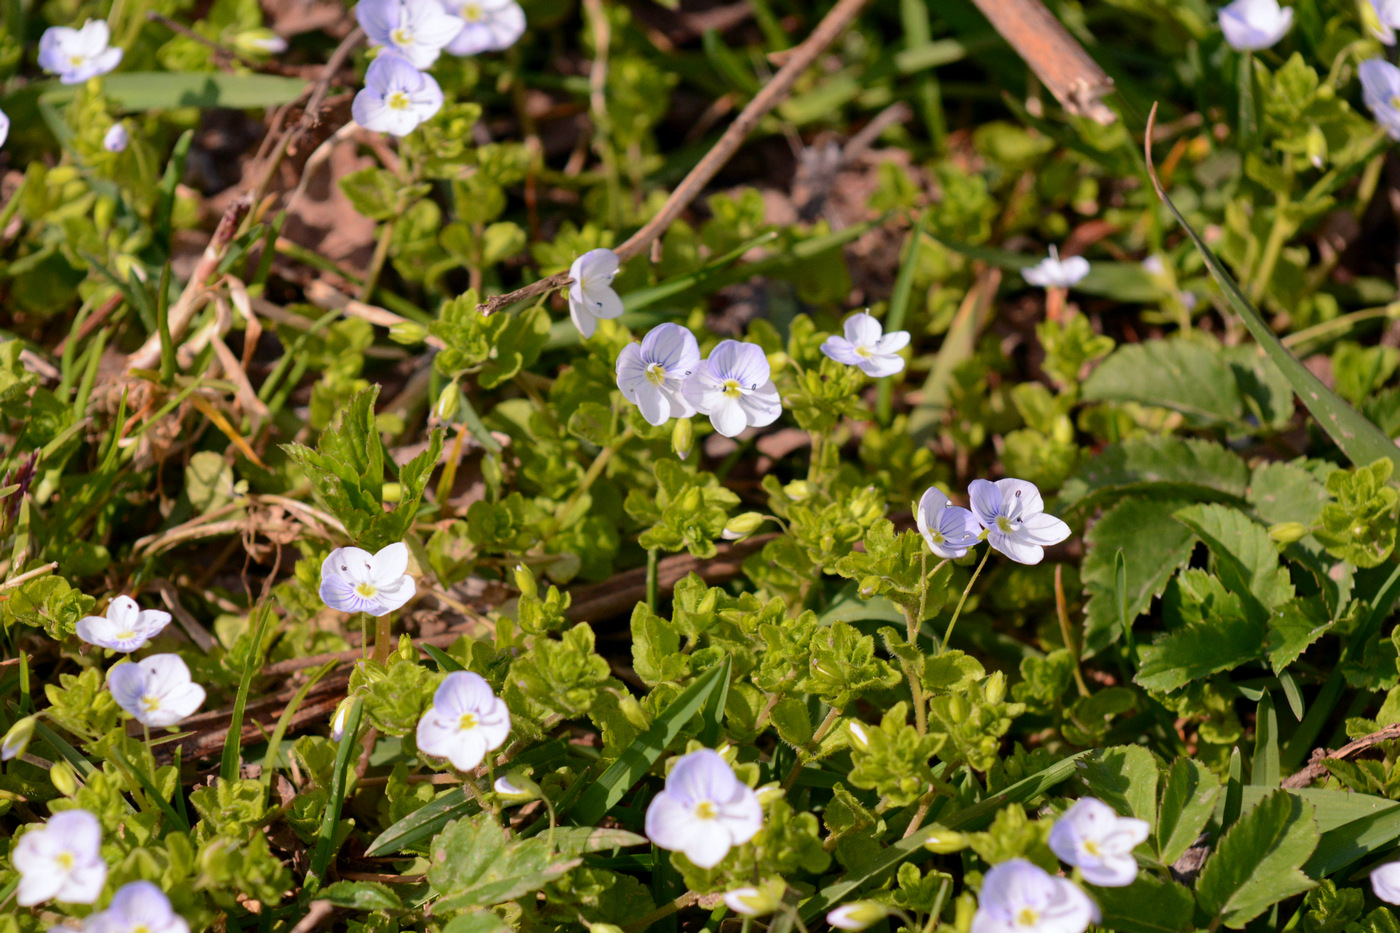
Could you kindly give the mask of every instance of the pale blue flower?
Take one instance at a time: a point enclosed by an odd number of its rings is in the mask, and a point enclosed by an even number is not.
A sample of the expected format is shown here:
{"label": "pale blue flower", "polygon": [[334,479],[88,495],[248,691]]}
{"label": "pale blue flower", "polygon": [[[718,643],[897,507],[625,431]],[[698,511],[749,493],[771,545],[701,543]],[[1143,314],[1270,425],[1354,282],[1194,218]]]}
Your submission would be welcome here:
{"label": "pale blue flower", "polygon": [[503,745],[511,730],[511,717],[505,702],[494,695],[488,683],[475,672],[457,671],[448,675],[435,691],[432,705],[419,721],[415,738],[419,750],[431,756],[445,758],[459,771],[470,771],[480,764],[488,751],[493,751]]}
{"label": "pale blue flower", "polygon": [[857,366],[867,375],[876,378],[897,374],[905,368],[905,360],[898,353],[910,343],[910,334],[906,331],[895,331],[885,334],[879,321],[868,313],[862,312],[849,316],[843,324],[844,337],[829,336],[819,348],[826,356],[846,365]]}
{"label": "pale blue flower", "polygon": [[1048,838],[1049,848],[1064,862],[1078,868],[1089,883],[1105,887],[1124,887],[1132,884],[1138,873],[1138,864],[1132,851],[1147,839],[1151,827],[1145,820],[1118,816],[1112,808],[1098,799],[1087,797],[1079,800],[1054,823]]}
{"label": "pale blue flower", "polygon": [[1381,900],[1391,904],[1400,905],[1400,862],[1388,862],[1377,867],[1369,874],[1374,894]]}
{"label": "pale blue flower", "polygon": [[706,869],[716,867],[733,847],[746,843],[756,835],[763,823],[762,808],[754,791],[738,779],[726,761],[717,753],[707,748],[681,756],[666,779],[665,788],[652,799],[645,817],[645,834],[658,847],[671,851],[682,851],[695,866]]}
{"label": "pale blue flower", "polygon": [[0,109],[0,146],[3,146],[8,136],[10,128],[10,118]]}
{"label": "pale blue flower", "polygon": [[616,383],[627,400],[638,406],[644,418],[652,425],[661,425],[672,417],[685,418],[692,416],[696,411],[683,395],[682,388],[685,380],[698,368],[701,359],[696,338],[687,328],[673,323],[664,323],[652,329],[640,343],[630,343],[621,351],[616,364]]}
{"label": "pale blue flower", "polygon": [[1038,564],[1043,558],[1043,548],[1063,541],[1070,533],[1069,527],[1059,519],[1044,513],[1044,505],[1040,493],[1034,484],[1018,479],[1007,478],[994,482],[978,479],[969,484],[969,497],[972,513],[987,532],[987,540],[993,548],[1015,561],[1024,564]]}
{"label": "pale blue flower", "polygon": [[1371,58],[1359,64],[1358,72],[1362,85],[1364,102],[1372,112],[1376,120],[1393,139],[1400,139],[1400,68],[1381,58]]}
{"label": "pale blue flower", "polygon": [[598,319],[615,319],[624,312],[622,301],[611,285],[620,267],[619,257],[611,249],[597,248],[585,253],[573,262],[569,271],[571,282],[568,293],[568,301],[571,318],[584,339],[591,338],[596,329]]}
{"label": "pale blue flower", "polygon": [[107,23],[101,20],[88,20],[79,31],[68,27],[50,27],[40,38],[38,60],[40,67],[57,76],[62,84],[82,84],[90,78],[108,73],[117,67],[123,56],[123,49],[109,47],[110,35]]}
{"label": "pale blue flower", "polygon": [[1069,288],[1078,284],[1090,272],[1090,265],[1086,259],[1080,256],[1074,256],[1061,260],[1056,247],[1052,245],[1049,249],[1050,255],[1039,263],[1023,270],[1022,275],[1027,282],[1038,287],[1048,288],[1052,287]]}
{"label": "pale blue flower", "polygon": [[332,608],[351,613],[364,611],[378,618],[400,608],[416,593],[416,584],[407,571],[409,553],[405,543],[390,544],[373,555],[357,547],[338,548],[332,551],[323,562],[319,593],[324,602]]}
{"label": "pale blue flower", "polygon": [[397,54],[385,52],[372,62],[366,72],[364,88],[357,93],[352,103],[352,115],[356,123],[367,129],[400,137],[408,134],[439,111],[445,101],[440,87],[432,76],[420,71]]}
{"label": "pale blue flower", "polygon": [[975,546],[980,538],[981,528],[977,520],[969,510],[952,505],[948,497],[935,487],[930,487],[922,496],[916,510],[916,523],[918,531],[934,554],[941,558],[956,559],[965,555],[969,549]]}
{"label": "pale blue flower", "polygon": [[1272,47],[1288,32],[1292,24],[1293,10],[1289,7],[1281,7],[1277,0],[1236,0],[1219,11],[1218,20],[1227,43],[1237,51],[1256,51]]}
{"label": "pale blue flower", "polygon": [[190,933],[189,925],[173,908],[167,896],[159,887],[149,881],[136,881],[124,885],[116,892],[107,910],[89,917],[85,929],[89,933]]}
{"label": "pale blue flower", "polygon": [[462,20],[448,12],[439,0],[360,0],[355,9],[357,20],[373,44],[384,46],[396,52],[416,69],[426,69],[436,62],[442,49],[455,39],[462,27]]}
{"label": "pale blue flower", "polygon": [[771,369],[764,352],[758,345],[725,339],[717,345],[708,358],[702,361],[683,386],[684,396],[698,412],[708,415],[715,430],[728,437],[736,436],[749,426],[765,426],[777,420],[782,411],[781,400],[771,377]]}
{"label": "pale blue flower", "polygon": [[100,854],[101,825],[96,816],[86,810],[75,809],[57,812],[41,827],[24,833],[15,844],[11,856],[11,863],[20,876],[16,896],[18,905],[28,907],[50,900],[88,904],[97,902],[105,883],[107,867]]}
{"label": "pale blue flower", "polygon": [[171,621],[171,615],[161,610],[150,609],[144,610],[129,596],[122,595],[114,598],[108,607],[105,616],[88,616],[79,620],[75,626],[78,637],[89,644],[124,653],[136,651],[162,631]]}
{"label": "pale blue flower", "polygon": [[113,124],[104,135],[103,146],[108,152],[117,153],[125,151],[129,142],[129,133],[124,124],[119,122]]}
{"label": "pale blue flower", "polygon": [[979,905],[971,923],[971,933],[1084,933],[1091,923],[1099,923],[1100,913],[1093,901],[1069,880],[1053,876],[1027,860],[1016,858],[997,864],[985,874],[979,896]]}
{"label": "pale blue flower", "polygon": [[156,654],[137,662],[120,663],[110,669],[107,676],[108,686],[118,706],[144,724],[153,727],[171,726],[195,712],[207,698],[204,689],[191,681],[189,669],[181,658],[173,654]]}
{"label": "pale blue flower", "polygon": [[474,55],[484,52],[505,50],[517,42],[526,29],[525,12],[515,0],[444,0],[446,9],[462,21],[462,29],[445,50],[451,54],[462,56]]}

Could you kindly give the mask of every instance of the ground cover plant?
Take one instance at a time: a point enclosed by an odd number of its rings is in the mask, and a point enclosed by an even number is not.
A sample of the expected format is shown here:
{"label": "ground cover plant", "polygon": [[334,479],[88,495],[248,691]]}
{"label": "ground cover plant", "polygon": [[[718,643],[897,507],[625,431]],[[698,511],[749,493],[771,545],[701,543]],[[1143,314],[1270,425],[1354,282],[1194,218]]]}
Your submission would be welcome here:
{"label": "ground cover plant", "polygon": [[221,0],[0,3],[0,931],[527,931],[905,930],[920,933],[1275,931],[1391,933],[1400,928],[1400,559],[1396,558],[1400,348],[1397,4],[1388,1],[964,0],[670,2],[587,0]]}

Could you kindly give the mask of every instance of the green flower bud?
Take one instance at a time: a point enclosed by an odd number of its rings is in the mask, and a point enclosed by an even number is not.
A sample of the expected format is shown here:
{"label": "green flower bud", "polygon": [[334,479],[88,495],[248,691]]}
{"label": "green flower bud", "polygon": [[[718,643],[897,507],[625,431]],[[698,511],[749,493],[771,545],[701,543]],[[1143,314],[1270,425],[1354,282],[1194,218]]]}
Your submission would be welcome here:
{"label": "green flower bud", "polygon": [[537,597],[538,590],[535,578],[532,572],[524,563],[515,565],[514,574],[514,581],[522,597],[528,597],[533,598]]}
{"label": "green flower bud", "polygon": [[985,687],[985,696],[990,704],[999,704],[1005,699],[1007,688],[1006,678],[1004,672],[995,670],[987,679]]}
{"label": "green flower bud", "polygon": [[0,743],[0,761],[13,759],[24,753],[32,738],[37,720],[36,716],[27,716],[17,721],[6,733]]}
{"label": "green flower bud", "polygon": [[724,903],[735,913],[745,917],[754,917],[765,916],[774,912],[782,904],[782,897],[786,889],[786,883],[781,879],[768,879],[756,887],[743,887],[732,890],[723,895]]}
{"label": "green flower bud", "polygon": [[880,592],[882,581],[880,577],[875,575],[871,575],[862,579],[860,583],[860,596],[864,598],[868,598],[872,597]]}
{"label": "green flower bud", "polygon": [[847,722],[847,729],[850,739],[852,747],[857,748],[863,751],[869,749],[869,739],[865,725],[856,721],[852,720]]}
{"label": "green flower bud", "polygon": [[410,321],[402,321],[390,327],[389,336],[391,340],[401,345],[410,346],[422,343],[428,335],[428,331],[423,325]]}
{"label": "green flower bud", "polygon": [[947,854],[957,852],[967,848],[968,844],[967,837],[962,833],[950,830],[938,824],[929,827],[929,834],[924,843],[924,847],[930,851],[939,854]]}
{"label": "green flower bud", "polygon": [[542,791],[538,784],[518,770],[513,770],[496,779],[492,789],[504,803],[515,804],[525,803],[542,797]]}
{"label": "green flower bud", "polygon": [[811,497],[815,491],[814,487],[806,481],[802,480],[798,480],[788,483],[784,488],[784,493],[791,499],[796,502],[801,502]]}
{"label": "green flower bud", "polygon": [[62,795],[70,797],[76,794],[78,788],[75,773],[72,767],[65,762],[57,762],[49,770],[49,776],[52,784]]}
{"label": "green flower bud", "polygon": [[859,901],[836,908],[828,913],[827,920],[832,927],[849,931],[862,931],[889,916],[888,907],[873,901]]}
{"label": "green flower bud", "polygon": [[390,503],[396,503],[400,501],[402,497],[402,487],[400,483],[385,482],[381,488],[381,497],[383,502]]}
{"label": "green flower bud", "polygon": [[1270,538],[1279,544],[1290,544],[1298,541],[1308,534],[1308,528],[1299,522],[1285,522],[1270,526],[1269,533]]}
{"label": "green flower bud", "polygon": [[688,418],[678,418],[673,429],[672,440],[673,451],[682,460],[687,459],[693,448],[694,440],[692,421]]}
{"label": "green flower bud", "polygon": [[767,519],[763,514],[750,511],[733,517],[726,524],[722,533],[722,538],[731,541],[740,541],[752,535]]}
{"label": "green flower bud", "polygon": [[460,409],[461,398],[460,389],[455,381],[444,387],[433,409],[433,418],[443,422],[451,422]]}

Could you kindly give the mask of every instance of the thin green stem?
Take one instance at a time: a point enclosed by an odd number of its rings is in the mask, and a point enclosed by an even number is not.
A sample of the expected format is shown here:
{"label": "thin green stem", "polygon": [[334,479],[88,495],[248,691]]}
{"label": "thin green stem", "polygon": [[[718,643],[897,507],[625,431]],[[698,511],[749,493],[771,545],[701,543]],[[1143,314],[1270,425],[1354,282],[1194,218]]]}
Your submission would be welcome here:
{"label": "thin green stem", "polygon": [[799,749],[797,760],[782,783],[782,789],[785,793],[791,789],[807,760],[810,756],[809,749],[819,749],[821,742],[826,736],[839,718],[841,711],[832,707],[807,744],[806,749]]}
{"label": "thin green stem", "polygon": [[982,559],[964,590],[950,622],[941,646],[940,653],[946,652],[954,629],[971,589],[988,559],[992,549],[988,546]]}
{"label": "thin green stem", "polygon": [[369,302],[372,296],[381,273],[387,259],[396,222],[396,217],[391,217],[385,222],[376,245],[366,277],[360,292],[360,301]]}
{"label": "thin green stem", "polygon": [[[1275,208],[1275,216],[1258,266],[1251,278],[1249,296],[1251,302],[1257,306],[1264,294],[1281,254],[1281,250],[1293,233],[1295,225],[1289,218],[1290,190],[1280,192]],[[1284,172],[1292,179],[1292,158],[1285,153],[1284,162]]]}
{"label": "thin green stem", "polygon": [[658,599],[658,575],[659,553],[657,548],[650,548],[647,553],[646,597],[649,610],[654,613],[657,611]]}

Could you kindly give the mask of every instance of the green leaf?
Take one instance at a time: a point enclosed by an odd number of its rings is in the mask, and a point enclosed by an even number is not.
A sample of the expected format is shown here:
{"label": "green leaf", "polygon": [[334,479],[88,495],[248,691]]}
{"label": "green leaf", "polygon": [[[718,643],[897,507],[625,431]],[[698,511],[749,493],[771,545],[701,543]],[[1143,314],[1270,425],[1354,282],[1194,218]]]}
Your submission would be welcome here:
{"label": "green leaf", "polygon": [[1198,878],[1197,895],[1199,906],[1210,917],[1220,917],[1226,926],[1239,930],[1273,904],[1311,889],[1316,883],[1300,870],[1318,845],[1319,834],[1310,805],[1284,791],[1275,791],[1264,798],[1254,809],[1242,816],[1222,837]]}
{"label": "green leaf", "polygon": [[[172,72],[126,72],[105,76],[102,87],[103,96],[120,110],[128,112],[192,107],[242,109],[276,107],[300,98],[308,84],[304,79],[269,75]],[[54,82],[45,82],[26,89],[39,91],[45,104],[66,105],[76,94],[80,86],[67,86]]]}
{"label": "green leaf", "polygon": [[1211,504],[1193,506],[1177,512],[1175,517],[1194,531],[1207,545],[1215,556],[1220,577],[1228,589],[1245,600],[1245,604],[1259,618],[1293,598],[1294,590],[1286,569],[1280,566],[1278,550],[1265,528],[1241,512],[1224,505]]}
{"label": "green leaf", "polygon": [[434,906],[435,911],[463,910],[502,903],[539,889],[562,876],[580,863],[580,858],[558,858],[545,838],[539,837],[521,840],[502,828],[491,814],[481,813],[452,822],[435,840],[430,854],[427,880],[433,892],[440,898]]}
{"label": "green leaf", "polygon": [[1186,571],[1168,594],[1167,614],[1176,613],[1184,622],[1142,650],[1142,663],[1134,681],[1150,690],[1170,691],[1217,672],[1232,669],[1261,655],[1264,643],[1264,628],[1247,615],[1238,597],[1225,591],[1219,582],[1200,571]]}
{"label": "green leaf", "polygon": [[1329,498],[1325,486],[1310,471],[1294,463],[1269,462],[1256,467],[1249,480],[1248,500],[1262,519],[1269,523],[1297,522],[1307,526],[1314,524]]}
{"label": "green leaf", "polygon": [[1206,440],[1165,436],[1154,436],[1134,439],[1107,447],[1098,455],[1087,460],[1082,468],[1062,486],[1057,501],[1061,513],[1069,508],[1086,509],[1125,494],[1150,492],[1153,496],[1179,496],[1188,500],[1243,499],[1250,482],[1248,468],[1239,456],[1222,445]]}
{"label": "green leaf", "polygon": [[1103,928],[1128,933],[1175,933],[1194,929],[1193,918],[1195,902],[1190,891],[1183,886],[1143,871],[1130,886],[1109,888],[1093,887],[1093,895],[1101,910]]}
{"label": "green leaf", "polygon": [[1326,830],[1304,869],[1313,877],[1323,877],[1334,874],[1378,853],[1392,848],[1400,835],[1400,806],[1383,798],[1343,791],[1334,791],[1330,793],[1362,799],[1355,802],[1373,807],[1378,811]]}
{"label": "green leaf", "polygon": [[1195,842],[1211,817],[1220,794],[1221,786],[1219,780],[1211,770],[1194,759],[1182,757],[1175,760],[1167,771],[1162,787],[1155,837],[1158,860],[1165,864],[1172,864],[1184,854]]}
{"label": "green leaf", "polygon": [[1108,510],[1090,529],[1085,536],[1088,551],[1081,573],[1089,597],[1086,606],[1085,655],[1092,655],[1118,640],[1122,617],[1116,594],[1117,576],[1116,560],[1118,552],[1122,550],[1126,581],[1127,619],[1130,623],[1148,610],[1154,598],[1160,596],[1174,574],[1189,561],[1196,542],[1195,535],[1172,516],[1186,504],[1185,500],[1133,497],[1121,501]]}
{"label": "green leaf", "polygon": [[1237,423],[1243,418],[1243,405],[1234,372],[1217,348],[1196,340],[1174,338],[1120,346],[1083,383],[1083,398],[1088,401],[1130,402],[1177,411],[1205,423]]}
{"label": "green leaf", "polygon": [[1276,673],[1280,673],[1291,664],[1312,644],[1330,629],[1333,623],[1319,597],[1312,597],[1308,599],[1294,599],[1275,609],[1269,616],[1266,646],[1271,667]]}
{"label": "green leaf", "polygon": [[1101,750],[1098,754],[1085,760],[1079,776],[1092,794],[1105,802],[1121,815],[1129,815],[1146,821],[1154,827],[1157,819],[1157,794],[1159,767],[1156,759],[1148,749],[1137,746],[1118,746]]}
{"label": "green leaf", "polygon": [[399,896],[389,887],[382,883],[359,881],[339,881],[317,892],[316,899],[327,901],[336,906],[361,910],[374,911],[403,910],[404,905]]}
{"label": "green leaf", "polygon": [[1286,378],[1305,406],[1323,429],[1354,464],[1364,465],[1385,457],[1400,466],[1400,451],[1387,435],[1330,389],[1287,350],[1205,242],[1186,220],[1167,194],[1153,168],[1150,150],[1152,135],[1150,126],[1147,136],[1147,162],[1152,182],[1157,193],[1191,238],[1213,276],[1220,285],[1227,301]]}
{"label": "green leaf", "polygon": [[693,682],[659,715],[648,729],[630,743],[614,763],[595,781],[590,783],[572,807],[560,814],[561,818],[567,813],[574,824],[595,825],[652,766],[686,726],[703,708],[710,695],[730,674],[731,659],[727,657],[722,663],[712,668]]}

